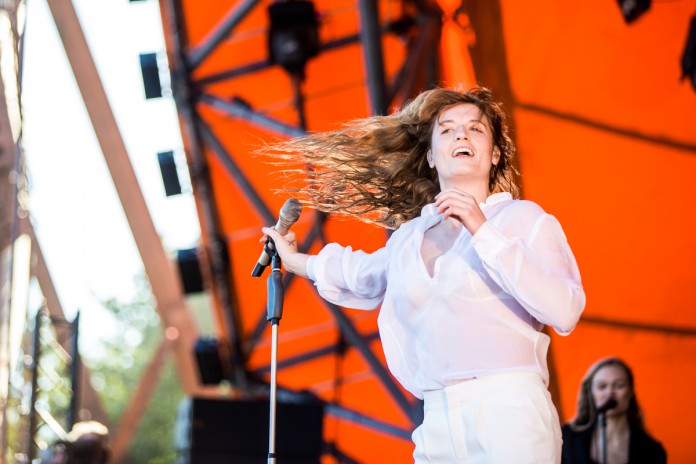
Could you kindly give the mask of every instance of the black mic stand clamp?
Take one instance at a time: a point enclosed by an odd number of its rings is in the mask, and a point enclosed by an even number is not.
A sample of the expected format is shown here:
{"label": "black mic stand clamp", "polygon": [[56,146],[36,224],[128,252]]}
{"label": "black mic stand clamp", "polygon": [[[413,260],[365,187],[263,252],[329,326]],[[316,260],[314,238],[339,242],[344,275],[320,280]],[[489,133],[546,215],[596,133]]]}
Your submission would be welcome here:
{"label": "black mic stand clamp", "polygon": [[276,414],[277,368],[278,326],[282,315],[284,295],[284,289],[282,280],[281,263],[281,259],[270,237],[264,249],[271,258],[271,272],[267,281],[267,321],[271,322],[272,334],[271,370],[270,379],[270,410],[269,433],[269,443],[268,464],[275,464],[276,460],[275,445]]}

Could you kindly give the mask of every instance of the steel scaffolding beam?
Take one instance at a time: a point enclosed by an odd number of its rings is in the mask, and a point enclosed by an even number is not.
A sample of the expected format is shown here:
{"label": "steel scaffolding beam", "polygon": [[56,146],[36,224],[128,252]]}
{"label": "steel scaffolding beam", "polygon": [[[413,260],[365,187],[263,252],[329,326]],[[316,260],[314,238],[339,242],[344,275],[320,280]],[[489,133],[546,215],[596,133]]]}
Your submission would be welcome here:
{"label": "steel scaffolding beam", "polygon": [[198,389],[197,374],[192,350],[197,336],[196,326],[188,310],[181,282],[163,248],[139,186],[125,146],[73,5],[70,0],[47,0],[52,14],[102,151],[139,251],[157,304],[157,310],[165,327],[174,338],[172,346],[175,353],[180,381],[185,391],[191,393]]}

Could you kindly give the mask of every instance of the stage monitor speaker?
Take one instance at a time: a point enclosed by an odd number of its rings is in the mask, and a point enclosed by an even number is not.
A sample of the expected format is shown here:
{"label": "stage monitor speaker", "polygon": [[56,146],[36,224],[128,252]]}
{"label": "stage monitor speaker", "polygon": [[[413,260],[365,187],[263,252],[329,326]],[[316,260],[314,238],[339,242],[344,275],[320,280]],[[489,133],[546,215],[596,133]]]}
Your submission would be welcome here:
{"label": "stage monitor speaker", "polygon": [[[268,461],[269,438],[269,416],[270,406],[268,400],[234,400],[199,398],[187,398],[181,405],[177,420],[176,443],[180,453],[179,464],[264,464]],[[288,464],[319,464],[323,448],[323,406],[320,402],[302,403],[292,403],[278,402],[276,409],[276,456],[279,463]]]}

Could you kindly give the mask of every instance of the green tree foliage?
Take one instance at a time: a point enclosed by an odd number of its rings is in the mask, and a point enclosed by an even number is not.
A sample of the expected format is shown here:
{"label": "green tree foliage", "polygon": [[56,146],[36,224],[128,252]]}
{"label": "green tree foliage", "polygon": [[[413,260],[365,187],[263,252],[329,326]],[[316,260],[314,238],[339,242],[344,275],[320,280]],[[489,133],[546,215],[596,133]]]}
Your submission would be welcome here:
{"label": "green tree foliage", "polygon": [[[133,301],[123,302],[112,299],[105,302],[104,307],[108,310],[110,319],[103,322],[112,326],[111,334],[105,337],[100,347],[84,351],[83,360],[91,370],[93,386],[99,393],[111,423],[117,426],[142,373],[147,366],[162,337],[161,324],[149,288],[145,282],[141,282],[139,291]],[[125,463],[173,463],[176,458],[174,443],[174,424],[177,407],[183,395],[171,358],[162,369],[157,388],[144,412],[127,454]]]}
{"label": "green tree foliage", "polygon": [[[42,419],[37,418],[34,439],[30,438],[30,425],[32,391],[33,363],[34,359],[33,346],[37,317],[31,314],[27,319],[18,361],[11,372],[6,410],[6,430],[2,431],[6,433],[7,447],[6,462],[21,462],[29,451],[29,446],[33,446],[35,455],[40,451],[34,444],[39,444],[42,449],[57,440],[57,434]],[[37,372],[36,409],[52,417],[58,425],[64,427],[71,396],[71,388],[68,369],[69,357],[59,345],[54,330],[55,324],[67,324],[67,321],[52,321],[43,309],[38,318],[41,337],[39,361]]]}
{"label": "green tree foliage", "polygon": [[147,411],[132,442],[128,453],[126,462],[135,464],[139,463],[162,464],[176,462],[176,453],[174,439],[174,425],[177,408],[182,399],[184,394],[181,388],[172,360],[170,360],[163,371],[162,377],[150,403]]}

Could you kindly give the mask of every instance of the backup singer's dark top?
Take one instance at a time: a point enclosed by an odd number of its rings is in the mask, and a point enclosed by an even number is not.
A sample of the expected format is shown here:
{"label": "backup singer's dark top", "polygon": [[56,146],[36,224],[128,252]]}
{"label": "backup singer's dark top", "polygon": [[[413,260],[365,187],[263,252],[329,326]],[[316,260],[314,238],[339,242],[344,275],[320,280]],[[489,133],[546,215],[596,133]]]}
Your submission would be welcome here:
{"label": "backup singer's dark top", "polygon": [[[665,451],[661,443],[650,436],[643,430],[632,426],[630,431],[629,460],[627,464],[665,464],[667,460]],[[562,426],[563,441],[562,452],[562,464],[598,464],[590,458],[590,449],[594,427],[591,427],[584,431],[580,432],[573,431],[568,423]]]}

